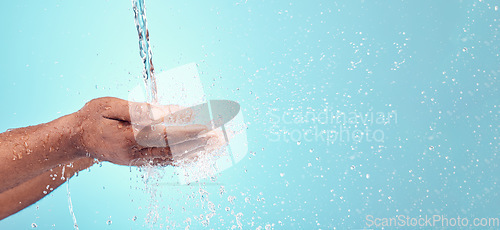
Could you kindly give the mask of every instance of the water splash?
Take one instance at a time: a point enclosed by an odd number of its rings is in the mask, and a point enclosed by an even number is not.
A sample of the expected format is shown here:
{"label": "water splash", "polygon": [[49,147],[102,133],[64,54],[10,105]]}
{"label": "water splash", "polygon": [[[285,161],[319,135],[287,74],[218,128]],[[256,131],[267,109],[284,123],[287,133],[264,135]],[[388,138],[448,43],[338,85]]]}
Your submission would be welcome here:
{"label": "water splash", "polygon": [[146,12],[145,5],[145,0],[132,0],[135,19],[135,23],[139,38],[140,55],[144,65],[143,74],[143,78],[145,82],[146,90],[146,96],[147,102],[151,103],[156,104],[158,100],[157,95],[157,90],[156,79],[154,75],[154,67],[152,61],[152,53],[150,45],[149,36],[149,32],[147,26]]}
{"label": "water splash", "polygon": [[71,217],[72,215],[73,224],[75,230],[79,230],[79,228],[77,222],[76,217],[74,213],[73,208],[71,197],[69,183],[69,179],[66,184],[67,186],[67,190],[68,204]]}

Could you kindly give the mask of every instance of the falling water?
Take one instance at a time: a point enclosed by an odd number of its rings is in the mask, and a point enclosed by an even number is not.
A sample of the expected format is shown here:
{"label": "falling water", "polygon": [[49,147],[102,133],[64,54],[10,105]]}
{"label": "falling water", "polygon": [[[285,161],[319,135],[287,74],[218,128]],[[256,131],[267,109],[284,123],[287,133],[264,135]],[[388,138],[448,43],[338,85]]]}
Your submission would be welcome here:
{"label": "falling water", "polygon": [[137,30],[139,38],[140,55],[144,65],[143,74],[143,78],[145,82],[146,90],[146,96],[147,102],[152,103],[157,103],[157,91],[156,80],[154,74],[154,67],[152,61],[152,53],[149,41],[149,32],[147,26],[146,12],[145,5],[145,0],[132,0],[134,13],[135,17],[135,23]]}
{"label": "falling water", "polygon": [[[67,193],[69,209],[70,214],[72,217],[74,225],[73,225],[75,230],[79,230],[79,229],[76,218],[73,208],[71,197],[70,189],[69,184],[69,178],[66,184],[67,186]],[[64,172],[62,173],[64,176]],[[64,168],[62,169],[64,170]]]}

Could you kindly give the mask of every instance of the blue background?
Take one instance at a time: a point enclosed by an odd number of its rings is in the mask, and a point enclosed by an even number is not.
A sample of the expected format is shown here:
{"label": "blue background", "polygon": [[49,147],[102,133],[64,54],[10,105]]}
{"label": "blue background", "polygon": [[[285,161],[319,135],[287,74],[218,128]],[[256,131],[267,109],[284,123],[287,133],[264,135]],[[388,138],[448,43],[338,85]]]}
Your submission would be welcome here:
{"label": "blue background", "polygon": [[[441,215],[453,218],[500,217],[499,175],[499,107],[498,76],[500,72],[499,3],[495,1],[264,1],[170,1],[148,0],[146,4],[154,64],[158,72],[196,61],[209,98],[236,100],[241,104],[248,127],[249,154],[241,162],[212,179],[188,186],[146,182],[140,177],[146,172],[105,163],[82,172],[69,183],[76,218],[80,229],[100,229],[183,228],[189,224],[194,228],[205,226],[224,229],[238,226],[238,219],[243,229],[257,228],[296,229],[367,228],[366,215],[379,217]],[[89,100],[103,96],[113,96],[126,99],[130,89],[142,83],[138,41],[130,1],[20,1],[3,2],[1,34],[0,89],[2,101],[0,131],[47,122],[78,110]],[[68,209],[67,188],[66,183],[38,203],[0,222],[0,229],[30,229],[33,222],[41,229],[72,229],[73,221]],[[331,116],[340,113],[366,115],[396,113],[398,118],[386,124],[364,122],[358,117],[352,122],[320,122],[313,117],[327,110]],[[348,132],[369,128],[383,133],[383,141],[321,139],[316,131],[339,131],[341,127]],[[147,221],[149,212],[158,214],[157,222]],[[215,213],[208,223],[203,221],[209,213]]]}

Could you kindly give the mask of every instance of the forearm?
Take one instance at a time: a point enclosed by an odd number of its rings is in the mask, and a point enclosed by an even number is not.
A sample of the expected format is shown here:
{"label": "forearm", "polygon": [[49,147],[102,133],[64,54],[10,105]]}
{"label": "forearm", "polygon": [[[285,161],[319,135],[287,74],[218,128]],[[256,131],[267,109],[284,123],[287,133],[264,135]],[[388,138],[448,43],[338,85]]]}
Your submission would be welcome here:
{"label": "forearm", "polygon": [[0,193],[9,189],[13,188],[22,183],[60,165],[74,161],[78,155],[79,127],[73,115],[68,115],[48,123],[22,128],[11,130],[0,134]]}
{"label": "forearm", "polygon": [[49,170],[23,183],[0,194],[0,216],[0,220],[5,218],[31,205],[50,193],[78,172],[92,166],[96,161],[91,158],[82,158],[68,164],[65,164]]}

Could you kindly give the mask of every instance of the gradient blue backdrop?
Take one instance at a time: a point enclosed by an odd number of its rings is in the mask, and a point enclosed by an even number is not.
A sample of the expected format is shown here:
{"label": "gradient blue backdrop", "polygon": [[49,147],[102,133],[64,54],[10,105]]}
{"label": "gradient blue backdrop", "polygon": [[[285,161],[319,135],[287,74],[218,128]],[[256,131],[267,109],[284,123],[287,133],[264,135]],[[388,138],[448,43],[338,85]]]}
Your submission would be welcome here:
{"label": "gradient blue backdrop", "polygon": [[[81,173],[69,182],[76,219],[81,229],[158,229],[167,227],[184,228],[190,220],[193,228],[203,227],[226,229],[241,223],[243,229],[267,228],[296,229],[367,228],[366,215],[382,217],[440,215],[451,217],[500,217],[499,175],[499,107],[498,76],[500,72],[499,13],[497,1],[276,1],[170,1],[148,0],[146,4],[154,62],[157,72],[196,61],[209,97],[239,101],[248,126],[249,155],[237,165],[212,179],[188,187],[159,182],[156,194],[147,189],[138,170],[104,163]],[[128,91],[142,82],[138,43],[130,1],[34,1],[20,0],[3,2],[1,34],[0,89],[2,101],[0,131],[46,122],[79,109],[87,101],[100,96],[127,98]],[[68,209],[67,188],[66,183],[40,202],[0,222],[0,229],[30,229],[33,222],[41,229],[72,229],[73,222]],[[364,122],[356,118],[354,122],[320,122],[312,117],[326,110],[332,115],[338,112],[364,115],[396,113],[397,121],[385,124]],[[330,139],[324,142],[322,132],[339,131],[341,127],[349,132],[367,128],[383,132],[383,142]],[[155,224],[144,222],[151,210],[160,216]],[[216,212],[209,222],[201,223],[212,212]]]}

